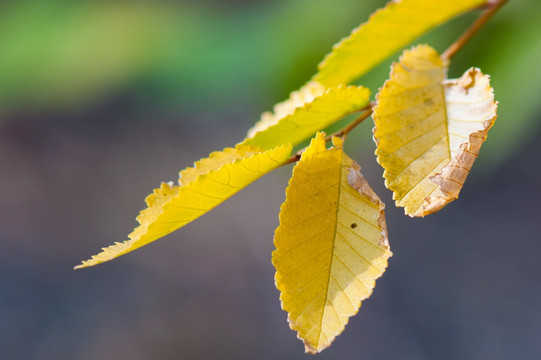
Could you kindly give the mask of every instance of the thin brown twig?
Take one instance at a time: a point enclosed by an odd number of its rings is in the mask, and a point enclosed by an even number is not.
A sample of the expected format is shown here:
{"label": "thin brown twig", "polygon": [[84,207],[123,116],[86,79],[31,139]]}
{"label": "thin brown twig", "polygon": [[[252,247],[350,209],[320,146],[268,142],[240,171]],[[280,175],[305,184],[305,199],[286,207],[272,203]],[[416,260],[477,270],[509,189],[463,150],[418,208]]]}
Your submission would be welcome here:
{"label": "thin brown twig", "polygon": [[283,166],[289,164],[294,163],[300,160],[302,153],[303,152],[304,152],[306,148],[304,148],[300,150],[295,154],[293,155],[280,166]]}
{"label": "thin brown twig", "polygon": [[497,13],[500,8],[508,2],[508,0],[497,0],[495,1],[491,1],[487,3],[486,11],[481,14],[467,30],[442,54],[442,58],[449,60],[478,32],[493,15]]}
{"label": "thin brown twig", "polygon": [[[332,134],[327,136],[325,139],[326,142],[330,141],[334,137],[339,137],[345,140],[346,136],[356,127],[360,124],[372,114],[372,109],[375,103],[371,102],[365,109],[365,111],[356,119],[343,128]],[[303,148],[293,155],[281,165],[285,165],[299,161],[302,155],[302,154],[307,148]]]}
{"label": "thin brown twig", "polygon": [[325,140],[327,141],[331,140],[334,136],[339,137],[343,139],[344,140],[350,132],[372,114],[373,110],[372,110],[375,105],[375,103],[371,102],[369,107],[356,119],[352,122],[340,130],[326,137]]}

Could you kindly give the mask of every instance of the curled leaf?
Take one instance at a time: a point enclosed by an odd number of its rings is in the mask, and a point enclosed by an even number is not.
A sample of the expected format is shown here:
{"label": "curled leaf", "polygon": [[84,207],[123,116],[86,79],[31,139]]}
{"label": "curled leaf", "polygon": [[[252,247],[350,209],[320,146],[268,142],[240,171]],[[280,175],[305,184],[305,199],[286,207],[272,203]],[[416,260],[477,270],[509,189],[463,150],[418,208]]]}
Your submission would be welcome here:
{"label": "curled leaf", "polygon": [[407,215],[414,216],[423,216],[436,212],[450,202],[456,199],[487,135],[496,118],[497,104],[494,100],[493,90],[489,83],[489,77],[476,68],[469,69],[461,78],[453,80],[445,80],[447,65],[431,47],[424,45],[405,52],[398,63],[393,64],[390,77],[378,94],[373,116],[375,122],[374,135],[377,145],[376,153],[378,161],[383,167],[386,186],[393,191],[393,198],[398,206],[404,207]]}
{"label": "curled leaf", "polygon": [[362,75],[388,57],[430,29],[441,24],[458,15],[485,4],[487,0],[399,0],[389,2],[386,7],[375,12],[368,21],[352,31],[351,35],[337,43],[332,50],[319,65],[319,71],[313,79],[328,87],[349,83]]}
{"label": "curled leaf", "polygon": [[266,150],[251,146],[238,145],[234,148],[228,148],[220,152],[214,152],[207,158],[196,162],[194,167],[183,170],[180,174],[179,184],[164,183],[150,195],[146,198],[147,208],[141,212],[137,219],[140,224],[129,236],[129,240],[122,242],[118,242],[106,248],[100,253],[76,267],[76,269],[92,266],[105,262],[132,251],[164,236],[176,230],[194,220],[212,209],[260,177],[281,165],[289,156],[291,152],[291,145],[284,145],[271,150]]}
{"label": "curled leaf", "polygon": [[289,324],[303,341],[307,352],[314,353],[319,352],[329,346],[336,336],[342,332],[350,317],[357,313],[362,301],[370,296],[375,285],[375,280],[381,276],[387,267],[387,261],[391,254],[388,243],[384,212],[384,205],[370,187],[360,172],[360,167],[343,152],[341,141],[335,137],[335,147],[327,150],[325,146],[324,133],[318,133],[295,166],[280,213],[280,224],[275,233],[275,249],[272,260],[276,270],[276,284],[281,293],[282,308],[288,312]]}

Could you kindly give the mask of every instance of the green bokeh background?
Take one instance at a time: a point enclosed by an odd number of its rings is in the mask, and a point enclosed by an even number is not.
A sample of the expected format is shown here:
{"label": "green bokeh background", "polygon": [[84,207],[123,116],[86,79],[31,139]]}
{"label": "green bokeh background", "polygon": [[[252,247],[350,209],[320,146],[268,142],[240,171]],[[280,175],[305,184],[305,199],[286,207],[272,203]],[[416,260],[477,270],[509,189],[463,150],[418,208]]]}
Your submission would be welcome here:
{"label": "green bokeh background", "polygon": [[[72,273],[71,267],[103,246],[123,239],[135,224],[133,219],[151,189],[200,157],[239,141],[260,115],[307,81],[331,46],[385,3],[379,0],[171,1],[43,1],[5,1],[0,4],[0,182],[3,203],[0,222],[0,359],[138,359],[307,358],[280,309],[270,261],[273,231],[291,168],[280,169],[203,218],[143,250],[94,269]],[[539,155],[541,95],[541,1],[511,0],[455,58],[448,73],[455,78],[474,65],[490,75],[499,105],[497,121],[457,205],[424,220],[409,220],[394,208],[373,157],[370,121],[363,124],[348,137],[347,151],[362,164],[368,179],[386,202],[393,257],[388,273],[378,283],[375,293],[332,348],[323,353],[320,358],[415,359],[533,358],[541,353],[539,341],[541,313],[529,295],[541,293],[538,283],[541,246],[531,241],[539,238]],[[418,41],[444,51],[477,15],[469,13],[433,31]],[[376,93],[386,78],[395,55],[358,81]],[[492,283],[492,275],[481,272],[479,263],[492,271],[517,298]]]}
{"label": "green bokeh background", "polygon": [[[342,0],[331,2],[319,0],[245,2],[239,1],[174,2],[116,1],[25,1],[3,4],[0,19],[0,109],[3,121],[10,121],[10,114],[30,107],[36,113],[70,111],[76,122],[78,112],[91,110],[115,96],[127,94],[158,113],[166,110],[174,112],[219,112],[236,107],[249,108],[251,117],[241,120],[248,124],[257,119],[258,112],[271,107],[301,85],[315,73],[316,65],[329,50],[332,44],[345,35],[372,11],[385,2],[375,0],[365,1]],[[470,66],[478,66],[491,75],[500,105],[499,116],[514,120],[503,122],[491,132],[494,140],[486,145],[494,163],[508,157],[537,131],[537,122],[532,120],[541,107],[532,95],[541,91],[541,74],[535,70],[541,49],[539,16],[541,5],[534,0],[512,0],[456,58],[450,70],[450,77],[459,75]],[[450,44],[472,19],[474,15],[470,14],[449,23],[419,40],[430,44],[442,51]],[[358,82],[370,87],[375,93],[388,74],[389,61]]]}

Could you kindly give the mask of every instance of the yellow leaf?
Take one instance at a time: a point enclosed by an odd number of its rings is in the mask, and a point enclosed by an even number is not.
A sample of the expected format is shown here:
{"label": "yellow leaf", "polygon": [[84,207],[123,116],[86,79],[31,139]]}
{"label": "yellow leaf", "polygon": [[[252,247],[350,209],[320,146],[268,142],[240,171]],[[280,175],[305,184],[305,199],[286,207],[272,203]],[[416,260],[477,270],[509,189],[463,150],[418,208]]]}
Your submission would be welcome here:
{"label": "yellow leaf", "polygon": [[398,206],[405,207],[406,214],[412,216],[423,216],[436,212],[450,202],[456,199],[487,135],[496,118],[497,104],[494,100],[493,90],[489,84],[489,78],[476,68],[469,69],[461,78],[454,80],[445,80],[447,66],[435,50],[423,44],[405,52],[398,63],[393,64],[390,78],[384,85],[377,96],[377,105],[374,109],[373,117],[375,122],[374,135],[377,145],[376,153],[378,161],[383,167],[386,186],[393,191],[393,198]]}
{"label": "yellow leaf", "polygon": [[319,71],[313,79],[328,87],[349,83],[358,78],[385,59],[430,29],[441,24],[458,15],[485,4],[487,0],[404,0],[400,1],[390,1],[386,7],[375,12],[368,21],[352,31],[351,35],[337,43],[332,50],[319,65]]}
{"label": "yellow leaf", "polygon": [[311,103],[315,98],[324,94],[326,90],[324,86],[314,81],[310,81],[298,90],[291,93],[288,99],[274,106],[273,112],[264,112],[261,116],[261,120],[254,125],[248,132],[247,138],[252,138],[257,133],[277,124],[279,120],[294,113],[296,109],[301,107],[308,103]]}
{"label": "yellow leaf", "polygon": [[336,147],[327,150],[325,146],[324,133],[318,133],[295,166],[280,213],[280,224],[275,233],[275,243],[276,249],[273,253],[273,263],[276,269],[276,284],[281,293],[282,308],[288,312],[288,319],[291,327],[304,342],[307,352],[316,353],[328,347],[337,335],[342,332],[350,316],[356,314],[363,300],[370,296],[375,285],[375,280],[381,276],[387,267],[387,260],[391,255],[388,243],[384,212],[384,205],[370,187],[360,172],[360,167],[343,152],[339,138],[333,139]]}
{"label": "yellow leaf", "polygon": [[76,269],[95,265],[110,260],[134,250],[166,235],[185,225],[209,211],[254,181],[282,164],[290,156],[292,145],[284,145],[271,150],[265,150],[252,146],[245,146],[239,145],[234,148],[228,148],[220,152],[214,152],[207,158],[196,162],[194,167],[183,170],[180,174],[179,185],[164,183],[150,195],[146,198],[148,208],[142,211],[136,220],[141,224],[129,235],[129,240],[116,243],[79,265]]}
{"label": "yellow leaf", "polygon": [[242,144],[253,145],[267,149],[273,148],[282,144],[290,143],[294,146],[312,136],[318,131],[334,123],[350,113],[360,110],[368,105],[370,94],[369,90],[363,87],[351,86],[341,86],[327,90],[321,85],[315,82],[310,82],[298,91],[292,93],[289,99],[275,106],[274,113],[264,113],[261,120],[249,131],[248,137]]}

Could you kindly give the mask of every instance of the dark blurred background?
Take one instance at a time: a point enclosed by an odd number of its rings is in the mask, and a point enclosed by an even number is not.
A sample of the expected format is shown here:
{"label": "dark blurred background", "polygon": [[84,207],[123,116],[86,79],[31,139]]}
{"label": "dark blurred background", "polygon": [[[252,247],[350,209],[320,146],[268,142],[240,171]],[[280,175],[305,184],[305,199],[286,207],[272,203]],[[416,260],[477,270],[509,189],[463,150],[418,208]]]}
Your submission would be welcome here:
{"label": "dark blurred background", "polygon": [[[146,195],[162,181],[176,179],[178,171],[210,152],[237,143],[261,113],[302,85],[316,70],[316,65],[332,45],[385,3],[379,0],[165,1],[3,1],[0,5],[0,190],[2,208],[0,218],[0,359],[310,359],[287,323],[274,286],[271,259],[273,233],[292,166],[280,168],[188,226],[136,252],[91,269],[72,271],[72,267],[107,245],[127,238]],[[411,219],[394,207],[390,192],[383,187],[382,170],[375,162],[369,121],[351,134],[345,150],[362,165],[366,176],[387,205],[387,220],[394,257],[375,290],[330,349],[314,358],[327,359],[532,359],[541,357],[541,284],[541,222],[541,131],[541,70],[541,1],[512,0],[457,56],[449,71],[454,78],[473,65],[492,75],[500,115],[458,200],[427,219]],[[420,39],[443,51],[477,15],[469,13]],[[388,75],[390,61],[359,81],[376,91]]]}

